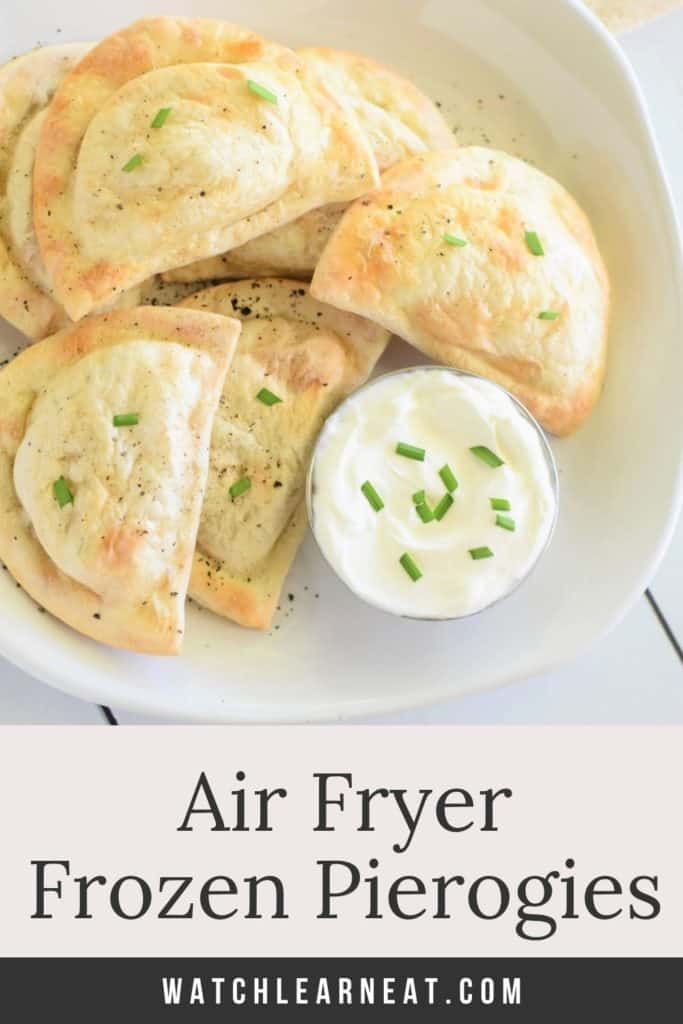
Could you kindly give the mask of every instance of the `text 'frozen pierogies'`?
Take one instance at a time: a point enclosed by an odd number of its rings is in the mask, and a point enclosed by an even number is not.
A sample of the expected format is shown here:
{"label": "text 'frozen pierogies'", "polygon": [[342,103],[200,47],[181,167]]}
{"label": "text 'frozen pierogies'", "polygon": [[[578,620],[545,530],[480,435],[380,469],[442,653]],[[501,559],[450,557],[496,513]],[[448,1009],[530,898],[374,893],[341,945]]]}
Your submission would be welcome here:
{"label": "text 'frozen pierogies'", "polygon": [[366,379],[387,344],[389,333],[375,325],[311,300],[306,287],[292,280],[264,279],[217,286],[192,295],[182,305],[238,317],[243,322],[240,342],[220,400],[213,427],[209,472],[189,591],[192,597],[212,610],[243,625],[266,629],[272,620],[282,586],[305,531],[306,517],[303,505],[306,472],[312,447],[324,420],[342,398]]}
{"label": "text 'frozen pierogies'", "polygon": [[61,46],[44,47],[14,59],[0,69],[0,314],[31,339],[41,338],[65,325],[68,320],[62,308],[54,298],[40,257],[33,227],[32,206],[32,182],[35,151],[46,108],[55,89],[69,69],[87,52],[88,46],[83,44],[69,44]]}
{"label": "text 'frozen pierogies'", "polygon": [[180,650],[184,623],[184,604],[207,472],[212,419],[240,329],[236,320],[189,310],[138,308],[90,318],[27,349],[0,374],[0,556],[14,577],[38,603],[75,629],[102,642],[142,652],[172,655]]}
{"label": "text 'frozen pierogies'", "polygon": [[34,171],[34,218],[41,254],[58,297],[72,318],[79,318],[150,275],[236,246],[327,202],[349,201],[377,183],[377,167],[368,143],[353,118],[293,52],[234,25],[204,19],[146,18],[102,41],[84,57],[58,87],[42,127]]}
{"label": "text 'frozen pierogies'", "polygon": [[609,292],[607,274],[588,220],[565,188],[528,164],[497,151],[476,147],[424,154],[396,166],[383,176],[381,187],[349,208],[322,256],[311,285],[311,293],[320,300],[371,319],[406,339],[436,361],[488,377],[512,391],[550,432],[566,434],[577,428],[594,406],[602,386],[606,358]]}
{"label": "text 'frozen pierogies'", "polygon": [[[372,59],[346,51],[329,48],[308,47],[297,52],[354,116],[371,146],[380,172],[415,153],[456,145],[452,132],[433,102],[411,82]],[[170,271],[168,277],[175,280],[204,280],[270,274],[310,278],[324,247],[346,208],[346,204],[333,204],[308,212],[295,221],[222,255]]]}

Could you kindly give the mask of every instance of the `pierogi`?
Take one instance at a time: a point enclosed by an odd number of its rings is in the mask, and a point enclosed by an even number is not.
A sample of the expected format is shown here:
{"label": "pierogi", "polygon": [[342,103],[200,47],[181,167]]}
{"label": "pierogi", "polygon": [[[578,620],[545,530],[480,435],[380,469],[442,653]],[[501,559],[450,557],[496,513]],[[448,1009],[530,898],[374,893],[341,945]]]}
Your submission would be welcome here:
{"label": "pierogi", "polygon": [[243,325],[236,357],[226,379],[213,426],[209,472],[189,591],[192,597],[215,612],[246,626],[266,628],[270,625],[285,578],[305,532],[304,485],[310,453],[324,419],[344,396],[366,379],[387,345],[389,333],[373,324],[312,300],[305,285],[292,280],[265,279],[220,285],[186,298],[182,306],[238,317]]}
{"label": "pierogi", "polygon": [[56,295],[74,321],[155,273],[232,248],[325,203],[351,200],[377,183],[377,167],[371,148],[356,121],[294,52],[235,25],[206,19],[160,17],[143,19],[103,40],[86,54],[59,85],[44,119],[36,154],[33,195],[35,228],[43,260]]}
{"label": "pierogi", "polygon": [[174,654],[180,651],[184,626],[184,606],[207,472],[212,420],[240,328],[234,319],[176,308],[139,308],[93,316],[28,348],[0,373],[0,556],[16,580],[40,605],[78,631],[103,643],[145,653]]}
{"label": "pierogi", "polygon": [[385,172],[380,188],[351,205],[318,263],[311,287],[313,297],[370,319],[395,332],[437,362],[482,375],[506,387],[527,406],[545,428],[562,436],[576,429],[590,413],[601,391],[606,360],[609,295],[607,274],[588,219],[563,186],[530,165],[501,152],[476,146],[419,155]]}

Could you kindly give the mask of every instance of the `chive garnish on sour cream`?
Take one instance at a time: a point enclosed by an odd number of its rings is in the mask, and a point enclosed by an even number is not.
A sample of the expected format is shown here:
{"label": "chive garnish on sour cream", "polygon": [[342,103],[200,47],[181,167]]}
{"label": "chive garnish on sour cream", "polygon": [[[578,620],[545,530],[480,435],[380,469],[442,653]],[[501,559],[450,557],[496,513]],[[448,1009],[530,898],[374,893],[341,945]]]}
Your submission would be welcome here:
{"label": "chive garnish on sour cream", "polygon": [[516,524],[514,519],[508,516],[497,514],[495,521],[495,525],[512,532],[514,532],[516,528]]}
{"label": "chive garnish on sour cream", "polygon": [[459,247],[463,247],[467,245],[467,241],[466,240],[448,233],[443,233],[443,241],[449,245]]}
{"label": "chive garnish on sour cream", "polygon": [[117,427],[124,426],[131,426],[139,424],[139,413],[126,413],[124,414],[117,414],[113,416],[113,425]]}
{"label": "chive garnish on sour cream", "polygon": [[493,468],[497,468],[504,464],[504,461],[499,456],[486,446],[474,446],[469,449],[475,456],[488,465]]}
{"label": "chive garnish on sour cream", "polygon": [[263,388],[257,393],[256,398],[264,404],[270,406],[282,402],[282,399],[266,388]]}
{"label": "chive garnish on sour cream", "polygon": [[276,95],[268,89],[253,80],[249,79],[247,82],[247,86],[250,91],[261,98],[266,100],[271,103],[276,104],[278,103],[278,99]]}
{"label": "chive garnish on sour cream", "polygon": [[62,476],[53,482],[53,492],[54,496],[57,501],[60,508],[64,507],[66,504],[73,503],[73,495],[64,477]]}
{"label": "chive garnish on sour cream", "polygon": [[424,461],[426,450],[422,448],[402,442],[398,442],[395,449],[396,453],[405,457],[413,459],[417,461]]}
{"label": "chive garnish on sour cream", "polygon": [[479,560],[495,556],[494,554],[488,546],[476,547],[478,548],[469,549],[469,554],[473,560]]}
{"label": "chive garnish on sour cream", "polygon": [[508,499],[500,498],[490,498],[490,504],[492,509],[496,511],[507,511],[511,510],[511,504]]}
{"label": "chive garnish on sour cream", "polygon": [[168,118],[172,110],[172,107],[163,107],[158,110],[151,123],[151,128],[158,129],[162,127]]}
{"label": "chive garnish on sour cream", "polygon": [[230,497],[234,500],[241,495],[250,489],[251,485],[251,480],[247,477],[243,477],[230,486],[229,491]]}
{"label": "chive garnish on sour cream", "polygon": [[425,501],[415,504],[415,508],[418,515],[422,522],[426,524],[430,522],[435,518],[435,514]]}
{"label": "chive garnish on sour cream", "polygon": [[361,485],[361,490],[371,507],[378,513],[384,507],[384,503],[380,496],[370,481],[366,481]]}
{"label": "chive garnish on sour cream", "polygon": [[445,464],[439,471],[439,475],[446,488],[449,492],[454,492],[458,486],[458,482],[449,465]]}
{"label": "chive garnish on sour cream", "polygon": [[414,504],[417,505],[426,504],[426,495],[425,490],[420,490],[412,494],[412,499]]}
{"label": "chive garnish on sour cream", "polygon": [[405,553],[400,557],[399,562],[406,572],[414,582],[418,581],[422,576],[422,572],[408,553]]}
{"label": "chive garnish on sour cream", "polygon": [[122,170],[125,172],[130,172],[143,163],[144,158],[143,154],[138,153],[134,155],[123,165]]}
{"label": "chive garnish on sour cream", "polygon": [[525,231],[525,240],[528,248],[531,253],[536,256],[541,256],[545,255],[543,247],[538,235],[535,231]]}
{"label": "chive garnish on sour cream", "polygon": [[560,315],[558,311],[546,310],[538,313],[538,320],[551,321],[558,319]]}
{"label": "chive garnish on sour cream", "polygon": [[434,510],[434,517],[437,521],[441,521],[454,503],[454,499],[450,493],[446,493],[437,504]]}

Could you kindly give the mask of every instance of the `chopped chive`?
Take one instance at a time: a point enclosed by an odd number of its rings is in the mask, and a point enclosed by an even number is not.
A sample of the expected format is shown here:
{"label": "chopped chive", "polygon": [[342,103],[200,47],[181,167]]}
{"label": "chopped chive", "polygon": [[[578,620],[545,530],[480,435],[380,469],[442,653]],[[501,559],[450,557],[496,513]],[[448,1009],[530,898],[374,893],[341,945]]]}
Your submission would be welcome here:
{"label": "chopped chive", "polygon": [[508,499],[500,498],[490,498],[490,504],[492,509],[498,511],[507,511],[511,510],[511,504]]}
{"label": "chopped chive", "polygon": [[412,495],[412,499],[415,505],[426,504],[426,495],[425,490],[419,490]]}
{"label": "chopped chive", "polygon": [[509,531],[514,532],[516,528],[516,524],[514,519],[508,516],[498,514],[495,521],[495,525],[505,529]]}
{"label": "chopped chive", "polygon": [[445,464],[439,471],[439,475],[442,481],[449,492],[452,492],[456,490],[458,486],[458,482],[449,465]]}
{"label": "chopped chive", "polygon": [[271,406],[282,402],[282,399],[266,388],[262,388],[256,396],[257,399],[267,406]]}
{"label": "chopped chive", "polygon": [[547,310],[539,313],[537,319],[547,321],[552,321],[558,319],[560,315],[560,313],[556,311]]}
{"label": "chopped chive", "polygon": [[438,503],[434,509],[434,517],[437,521],[441,521],[454,503],[454,499],[450,493],[446,493]]}
{"label": "chopped chive", "polygon": [[268,89],[253,80],[249,79],[247,82],[247,86],[250,91],[255,94],[271,103],[276,104],[278,103],[278,99],[276,95]]}
{"label": "chopped chive", "polygon": [[57,501],[60,508],[74,501],[73,495],[64,477],[63,476],[53,482],[53,492],[54,496]]}
{"label": "chopped chive", "polygon": [[143,162],[144,158],[143,154],[138,153],[134,155],[123,165],[122,170],[125,172],[129,172],[133,170],[137,167]]}
{"label": "chopped chive", "polygon": [[435,514],[425,501],[415,505],[416,512],[424,524],[431,522],[434,518]]}
{"label": "chopped chive", "polygon": [[469,554],[473,560],[479,560],[495,556],[489,547],[485,546],[477,547],[478,548],[469,549]]}
{"label": "chopped chive", "polygon": [[139,424],[139,413],[126,413],[124,414],[117,414],[113,416],[113,425],[117,427],[122,426],[131,426]]}
{"label": "chopped chive", "polygon": [[159,109],[151,123],[151,128],[158,129],[164,125],[172,110],[172,107],[164,107]]}
{"label": "chopped chive", "polygon": [[424,461],[426,450],[400,441],[396,446],[396,453],[408,458],[418,461]]}
{"label": "chopped chive", "polygon": [[375,511],[378,512],[384,507],[384,503],[377,491],[369,481],[365,481],[361,486],[361,490],[368,502]]}
{"label": "chopped chive", "polygon": [[525,231],[525,240],[528,248],[531,253],[536,256],[543,256],[545,253],[541,242],[536,231]]}
{"label": "chopped chive", "polygon": [[488,465],[493,468],[497,468],[504,464],[504,460],[503,460],[486,446],[475,446],[470,448],[470,450],[475,456]]}
{"label": "chopped chive", "polygon": [[467,245],[467,241],[466,240],[448,233],[443,233],[443,241],[452,246],[463,247]]}
{"label": "chopped chive", "polygon": [[251,485],[251,481],[248,477],[244,477],[232,484],[229,489],[229,493],[233,501],[238,497],[250,489]]}
{"label": "chopped chive", "polygon": [[399,562],[406,572],[414,582],[418,581],[422,576],[422,573],[416,564],[408,553],[405,553],[400,557]]}

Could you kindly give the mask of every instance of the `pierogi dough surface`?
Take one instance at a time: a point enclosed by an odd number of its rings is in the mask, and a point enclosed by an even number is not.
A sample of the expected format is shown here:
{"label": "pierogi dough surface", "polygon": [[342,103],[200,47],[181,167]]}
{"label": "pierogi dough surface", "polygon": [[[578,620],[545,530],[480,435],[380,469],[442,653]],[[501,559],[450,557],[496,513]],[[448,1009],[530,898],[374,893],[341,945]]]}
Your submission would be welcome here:
{"label": "pierogi dough surface", "polygon": [[[71,325],[72,321],[57,299],[40,255],[33,219],[32,194],[35,154],[48,103],[56,87],[67,72],[88,50],[92,44],[66,44],[61,46],[40,48],[13,60],[0,70],[0,313],[30,340],[35,341]],[[164,291],[159,279],[151,278],[142,285],[131,288],[105,304],[106,308],[129,308],[140,304],[157,303],[156,296]]]}
{"label": "pierogi dough surface", "polygon": [[606,363],[609,292],[607,274],[588,219],[563,186],[531,166],[502,152],[476,146],[420,155],[385,172],[380,188],[350,206],[322,256],[310,287],[313,297],[367,318],[401,336],[437,362],[482,375],[506,387],[521,400],[547,429],[562,436],[576,429],[592,409],[600,393]]}
{"label": "pierogi dough surface", "polygon": [[[388,343],[389,333],[375,325],[312,300],[305,286],[294,280],[262,279],[212,287],[185,300],[183,306],[234,316],[243,321],[240,342],[220,400],[213,427],[209,473],[189,591],[191,596],[213,611],[248,627],[267,628],[272,621],[282,586],[305,531],[304,487],[310,452],[324,419],[342,398],[366,379]],[[249,490],[232,500],[230,485],[248,478]],[[281,401],[267,406],[256,397],[264,387]]]}
{"label": "pierogi dough surface", "polygon": [[344,202],[322,206],[273,231],[267,233],[223,254],[189,264],[167,272],[163,276],[165,281],[173,283],[191,283],[237,279],[255,276],[283,276],[309,282],[317,263],[348,205]]}
{"label": "pierogi dough surface", "polygon": [[153,274],[234,247],[327,202],[349,201],[377,183],[377,167],[368,142],[357,124],[296,53],[231,24],[205,19],[160,17],[143,19],[105,39],[91,50],[62,81],[47,112],[38,143],[34,175],[34,218],[41,254],[58,298],[73,319],[78,319]]}
{"label": "pierogi dough surface", "polygon": [[68,317],[53,295],[38,249],[32,218],[32,186],[35,151],[46,108],[57,86],[67,72],[88,50],[88,44],[68,44],[41,48],[15,58],[0,69],[0,314],[30,339],[38,339],[68,324]]}
{"label": "pierogi dough surface", "polygon": [[[240,328],[235,320],[188,310],[139,308],[92,317],[25,350],[0,375],[0,399],[4,411],[0,427],[0,556],[16,580],[46,609],[81,632],[101,642],[143,653],[174,654],[180,650],[184,624],[184,604],[207,472],[212,419]],[[115,423],[123,415],[130,422]]]}
{"label": "pierogi dough surface", "polygon": [[[328,86],[353,114],[371,146],[380,172],[416,153],[455,145],[453,133],[433,102],[412,83],[395,72],[370,58],[346,51],[323,47],[308,47],[298,51],[300,56]],[[295,221],[219,256],[170,271],[168,277],[174,280],[201,280],[277,274],[310,279],[320,256],[348,204],[333,204],[308,212]]]}

